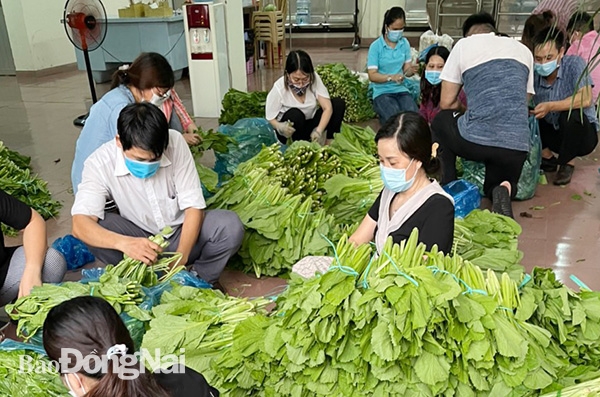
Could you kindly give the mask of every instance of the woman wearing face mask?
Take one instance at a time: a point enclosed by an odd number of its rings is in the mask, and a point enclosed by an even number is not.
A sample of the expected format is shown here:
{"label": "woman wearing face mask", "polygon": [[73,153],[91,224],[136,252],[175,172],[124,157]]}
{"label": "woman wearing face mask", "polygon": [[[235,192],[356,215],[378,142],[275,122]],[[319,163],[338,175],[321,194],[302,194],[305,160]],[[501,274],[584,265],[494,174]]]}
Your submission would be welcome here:
{"label": "woman wearing face mask", "polygon": [[[430,125],[435,116],[439,113],[440,109],[439,105],[441,92],[441,80],[440,78],[441,72],[450,53],[446,47],[441,46],[437,46],[430,49],[427,53],[425,60],[425,68],[422,73],[420,85],[421,93],[421,102],[419,112]],[[459,98],[463,106],[462,112],[466,107],[466,96],[462,90],[460,91]]]}
{"label": "woman wearing face mask", "polygon": [[[158,373],[140,372],[140,363],[135,357],[134,344],[127,329],[117,313],[111,305],[101,298],[86,296],[66,301],[51,309],[46,318],[43,328],[43,343],[49,358],[58,364],[62,379],[72,397],[139,397],[143,396],[164,397],[219,397],[219,391],[210,387],[202,375],[189,368],[178,366],[175,373],[175,367],[171,367],[172,373]],[[96,372],[93,364],[86,363],[103,362],[101,358],[109,361],[104,372],[101,365]],[[76,353],[69,354],[66,349],[78,352],[84,362],[75,362]],[[93,354],[100,360],[89,359],[85,359]],[[149,352],[154,360],[154,352]],[[121,379],[129,376],[134,379]],[[132,376],[139,372],[139,376]]]}
{"label": "woman wearing face mask", "polygon": [[171,123],[172,128],[179,130],[186,128],[184,136],[189,145],[198,143],[197,135],[189,133],[198,129],[190,118],[186,119],[182,116],[185,111],[173,90],[174,80],[173,70],[168,62],[162,55],[155,53],[141,53],[130,66],[118,70],[113,77],[111,90],[107,93],[95,104],[91,107],[89,115],[77,141],[71,175],[73,189],[75,193],[80,182],[84,162],[99,146],[115,138],[117,131],[117,120],[120,112],[126,105],[137,102],[149,102],[161,108]]}
{"label": "woman wearing face mask", "polygon": [[547,172],[557,172],[553,184],[558,185],[566,185],[570,183],[574,171],[576,158],[590,154],[597,146],[599,124],[592,99],[592,82],[584,60],[578,56],[565,56],[565,33],[550,27],[539,32],[533,39],[535,70],[534,82],[535,96],[533,97],[534,107],[530,112],[539,120],[539,127],[543,150],[541,169]]}
{"label": "woman wearing face mask", "polygon": [[369,77],[373,91],[373,103],[375,111],[379,117],[381,124],[385,123],[388,119],[402,111],[419,111],[408,89],[403,83],[405,77],[411,77],[414,73],[414,68],[412,64],[410,45],[407,39],[403,37],[405,25],[405,11],[400,7],[393,7],[385,13],[381,36],[370,45],[369,49],[367,63]]}
{"label": "woman wearing face mask", "polygon": [[428,250],[437,245],[439,250],[449,254],[452,246],[454,225],[454,208],[453,199],[433,180],[428,177],[439,171],[440,163],[436,156],[437,147],[432,146],[431,133],[427,122],[416,112],[403,112],[389,119],[378,132],[375,138],[377,143],[381,172],[384,188],[355,233],[350,238],[355,244],[363,244],[374,240],[379,251],[390,235],[396,244],[407,239],[414,228],[418,229],[420,242],[425,244]]}
{"label": "woman wearing face mask", "polygon": [[298,50],[289,52],[286,60],[284,76],[277,80],[267,97],[265,113],[267,119],[276,131],[280,143],[286,143],[288,138],[294,140],[316,141],[322,143],[333,138],[333,134],[339,132],[345,111],[345,102],[339,98],[330,98],[328,91],[321,79],[315,71],[310,57],[305,51]]}

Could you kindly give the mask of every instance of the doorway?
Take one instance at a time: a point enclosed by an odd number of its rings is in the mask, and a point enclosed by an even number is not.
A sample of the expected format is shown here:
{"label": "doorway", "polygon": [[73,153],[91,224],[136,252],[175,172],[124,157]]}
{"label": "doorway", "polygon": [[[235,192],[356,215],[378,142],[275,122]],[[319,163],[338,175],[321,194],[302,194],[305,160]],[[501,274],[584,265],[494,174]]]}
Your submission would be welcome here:
{"label": "doorway", "polygon": [[4,14],[1,0],[0,1],[0,75],[16,75],[15,68],[9,37],[6,26],[5,18]]}

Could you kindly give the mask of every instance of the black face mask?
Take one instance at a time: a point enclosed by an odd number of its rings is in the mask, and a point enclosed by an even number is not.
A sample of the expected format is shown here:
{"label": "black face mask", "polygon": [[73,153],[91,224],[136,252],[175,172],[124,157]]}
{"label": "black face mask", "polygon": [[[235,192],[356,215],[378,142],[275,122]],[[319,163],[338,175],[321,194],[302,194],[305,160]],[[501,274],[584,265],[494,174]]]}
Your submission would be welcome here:
{"label": "black face mask", "polygon": [[290,83],[288,85],[290,89],[292,89],[294,93],[298,96],[302,97],[305,93],[309,85],[310,84],[306,84],[305,86],[300,87],[294,84]]}

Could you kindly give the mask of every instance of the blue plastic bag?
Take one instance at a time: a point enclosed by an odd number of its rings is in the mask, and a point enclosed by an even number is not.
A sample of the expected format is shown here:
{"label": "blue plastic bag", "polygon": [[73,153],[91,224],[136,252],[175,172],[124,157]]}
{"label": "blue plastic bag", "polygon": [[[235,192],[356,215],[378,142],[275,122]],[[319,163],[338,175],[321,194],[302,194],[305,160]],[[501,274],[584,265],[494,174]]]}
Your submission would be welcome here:
{"label": "blue plastic bag", "polygon": [[465,218],[471,211],[480,207],[481,199],[478,188],[476,185],[461,179],[450,182],[442,188],[454,198],[455,217]]}
{"label": "blue plastic bag", "polygon": [[89,283],[90,282],[97,282],[104,273],[105,272],[105,268],[94,268],[92,269],[82,269],[81,273],[82,275],[82,279],[78,282],[85,284]]}
{"label": "blue plastic bag", "polygon": [[42,355],[46,355],[45,349],[40,345],[36,345],[28,343],[19,342],[9,339],[4,339],[0,344],[0,351],[16,351],[23,350],[32,351],[38,353]]}
{"label": "blue plastic bag", "polygon": [[139,306],[141,309],[150,310],[155,306],[159,304],[163,293],[172,289],[174,284],[178,284],[184,286],[189,286],[197,288],[206,289],[212,288],[212,285],[188,271],[183,270],[178,273],[170,280],[159,284],[150,288],[143,287],[142,289],[145,295],[144,301]]}
{"label": "blue plastic bag", "polygon": [[80,240],[69,234],[61,238],[56,239],[52,245],[52,247],[61,253],[64,257],[67,263],[67,269],[70,270],[78,269],[88,263],[92,262],[96,259],[84,243]]}
{"label": "blue plastic bag", "polygon": [[220,183],[223,183],[228,177],[233,174],[239,164],[248,160],[257,155],[264,145],[269,146],[278,142],[275,132],[267,120],[263,118],[249,118],[239,120],[233,125],[221,125],[217,131],[233,138],[238,142],[236,149],[232,150],[228,153],[216,153],[216,163],[214,169],[218,174]]}

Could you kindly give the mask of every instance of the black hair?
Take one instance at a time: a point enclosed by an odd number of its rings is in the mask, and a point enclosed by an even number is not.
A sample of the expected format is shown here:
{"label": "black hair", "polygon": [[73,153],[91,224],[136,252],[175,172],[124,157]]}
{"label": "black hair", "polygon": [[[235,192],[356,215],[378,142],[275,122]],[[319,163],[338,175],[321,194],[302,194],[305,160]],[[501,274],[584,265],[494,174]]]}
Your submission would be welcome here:
{"label": "black hair", "polygon": [[522,34],[521,43],[525,45],[533,52],[534,48],[533,49],[532,41],[536,34],[542,30],[548,27],[556,26],[556,18],[554,13],[550,10],[546,10],[540,14],[535,14],[530,16],[525,22]]}
{"label": "black hair", "polygon": [[534,36],[532,40],[532,47],[534,50],[538,47],[543,45],[549,42],[554,42],[556,47],[559,51],[564,47],[566,43],[565,38],[565,34],[562,30],[552,27],[548,27],[543,29]]}
{"label": "black hair", "polygon": [[386,32],[386,27],[392,24],[399,19],[406,21],[406,17],[405,12],[402,7],[391,7],[384,15],[384,19],[382,28],[381,32],[384,36]]}
{"label": "black hair", "polygon": [[128,68],[123,70],[119,69],[114,73],[111,86],[112,89],[120,85],[132,86],[142,90],[150,89],[156,87],[166,89],[171,89],[174,85],[174,74],[171,66],[164,56],[153,52],[141,53],[132,63]]}
{"label": "black hair", "polygon": [[407,111],[409,112],[402,112],[391,118],[380,128],[376,135],[375,139],[376,143],[381,139],[396,138],[398,148],[412,159],[420,161],[424,170],[427,175],[436,175],[440,169],[440,162],[438,158],[432,156],[432,140],[430,127],[425,119],[419,113]]}
{"label": "black hair", "polygon": [[[133,341],[125,325],[113,307],[103,299],[91,296],[82,296],[63,302],[50,310],[43,324],[43,344],[49,358],[54,362],[70,358],[62,356],[62,349],[69,348],[78,351],[83,358],[91,354],[102,356],[107,354],[108,349],[117,344],[122,344],[126,346],[128,355],[133,355],[135,350]],[[113,372],[113,365],[106,365],[107,373],[102,373],[100,367],[95,373],[88,373],[83,366],[79,373],[99,382],[86,394],[86,397],[103,397],[110,396],[121,397],[148,396],[169,397],[170,395],[157,383],[152,375],[144,371],[135,379],[121,379],[118,373]],[[130,360],[134,363],[127,370],[139,369],[140,363],[135,360]],[[68,373],[69,368],[58,368],[63,373]]]}
{"label": "black hair", "polygon": [[489,29],[489,32],[497,33],[496,28],[496,22],[492,16],[488,13],[484,11],[474,14],[470,15],[464,22],[462,27],[463,37],[466,37],[469,32],[474,26],[481,25],[485,28]]}
{"label": "black hair", "polygon": [[117,131],[122,147],[125,152],[133,147],[152,152],[156,157],[161,157],[168,146],[169,140],[169,126],[166,117],[160,108],[148,102],[130,104],[123,108],[119,115],[117,123]]}
{"label": "black hair", "polygon": [[595,30],[594,24],[594,20],[590,14],[586,12],[578,11],[572,15],[570,19],[566,30],[570,33],[577,31],[584,33],[584,34],[590,31]]}
{"label": "black hair", "polygon": [[426,55],[425,62],[425,67],[422,72],[420,86],[421,94],[421,98],[422,102],[432,102],[435,107],[439,105],[441,93],[441,84],[437,85],[433,85],[425,78],[426,66],[430,59],[435,55],[439,56],[446,62],[449,56],[450,52],[446,47],[442,46],[437,46],[430,49]]}
{"label": "black hair", "polygon": [[285,84],[285,88],[289,90],[289,75],[294,72],[299,71],[309,76],[309,86],[312,86],[315,80],[315,73],[313,64],[311,59],[307,52],[300,50],[294,50],[289,53],[286,60],[284,78]]}

